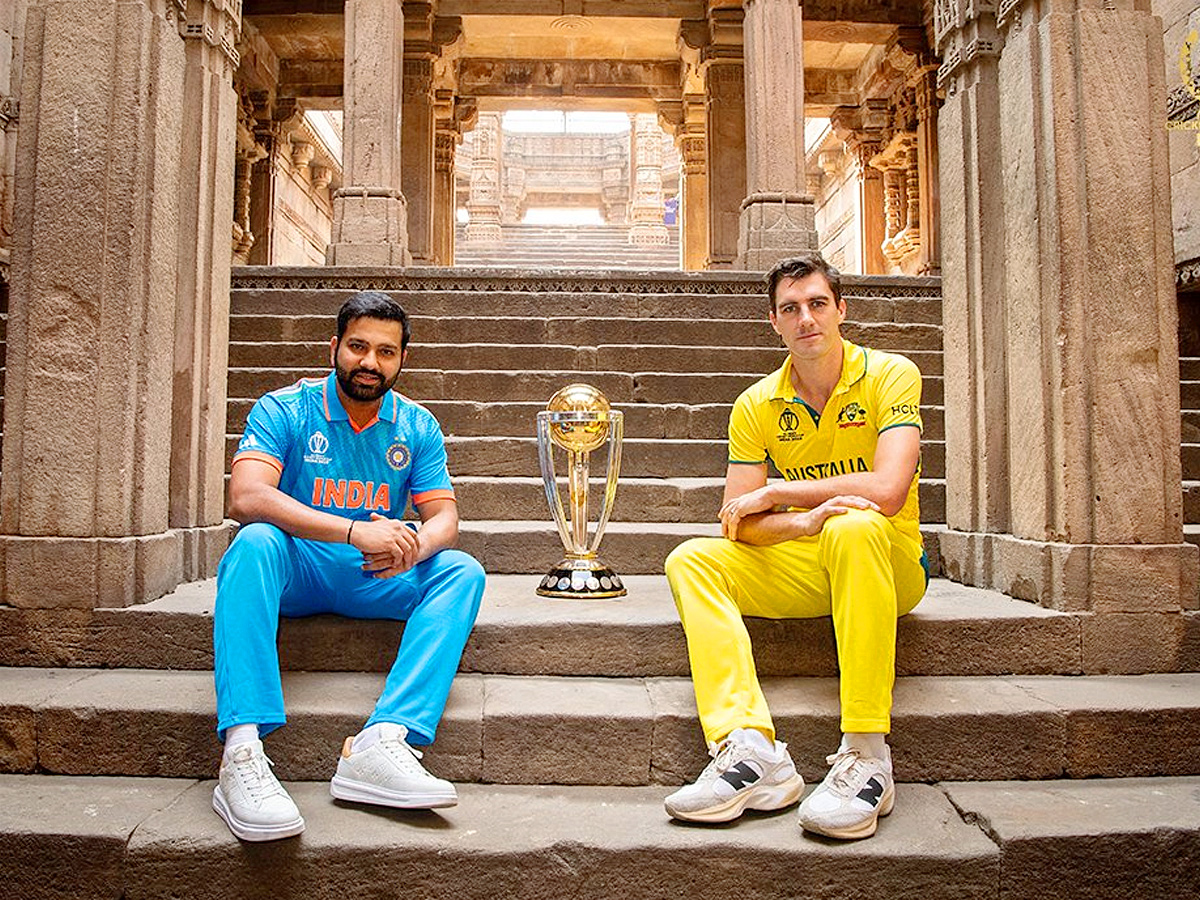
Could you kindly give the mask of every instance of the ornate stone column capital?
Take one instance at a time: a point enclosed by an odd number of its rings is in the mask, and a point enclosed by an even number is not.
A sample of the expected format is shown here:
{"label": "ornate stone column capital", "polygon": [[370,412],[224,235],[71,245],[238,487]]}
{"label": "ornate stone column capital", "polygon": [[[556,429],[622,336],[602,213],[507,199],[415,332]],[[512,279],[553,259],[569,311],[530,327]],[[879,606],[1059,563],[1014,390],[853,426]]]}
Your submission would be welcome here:
{"label": "ornate stone column capital", "polygon": [[240,56],[236,47],[241,31],[241,0],[175,0],[175,5],[181,12],[179,23],[179,32],[184,39],[199,41],[223,57],[224,76],[231,78],[239,65]]}
{"label": "ornate stone column capital", "polygon": [[1003,46],[1003,39],[997,27],[997,0],[934,0],[934,39],[943,62],[938,70],[937,87],[944,87],[963,68],[982,58],[994,58],[999,56]]}

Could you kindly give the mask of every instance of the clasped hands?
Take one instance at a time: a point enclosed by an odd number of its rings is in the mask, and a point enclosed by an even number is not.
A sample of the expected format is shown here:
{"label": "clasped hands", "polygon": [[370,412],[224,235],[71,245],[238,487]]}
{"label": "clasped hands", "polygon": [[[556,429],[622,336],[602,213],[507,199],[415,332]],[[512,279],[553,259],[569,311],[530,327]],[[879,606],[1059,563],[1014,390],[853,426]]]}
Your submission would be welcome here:
{"label": "clasped hands", "polygon": [[410,528],[403,521],[372,513],[369,521],[356,521],[351,533],[351,544],[363,554],[362,570],[378,578],[387,578],[408,571],[419,561],[420,545],[419,533]]}
{"label": "clasped hands", "polygon": [[[793,521],[796,537],[817,535],[820,531],[825,521],[832,516],[843,514],[851,509],[856,509],[880,511],[880,507],[872,501],[857,495],[838,495],[827,500],[812,509],[795,513]],[[723,536],[730,540],[737,540],[739,527],[746,517],[774,510],[778,504],[771,498],[771,486],[767,485],[729,500],[721,508],[719,512]]]}

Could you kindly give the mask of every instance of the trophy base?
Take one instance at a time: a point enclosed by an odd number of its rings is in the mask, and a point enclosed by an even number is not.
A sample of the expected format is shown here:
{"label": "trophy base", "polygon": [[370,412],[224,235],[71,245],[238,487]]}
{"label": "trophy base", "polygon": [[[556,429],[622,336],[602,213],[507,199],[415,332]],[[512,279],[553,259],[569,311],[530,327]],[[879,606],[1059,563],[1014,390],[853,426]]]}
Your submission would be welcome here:
{"label": "trophy base", "polygon": [[612,599],[625,596],[627,591],[620,578],[607,566],[595,559],[568,558],[560,561],[544,576],[536,591],[539,596],[566,599],[597,600]]}

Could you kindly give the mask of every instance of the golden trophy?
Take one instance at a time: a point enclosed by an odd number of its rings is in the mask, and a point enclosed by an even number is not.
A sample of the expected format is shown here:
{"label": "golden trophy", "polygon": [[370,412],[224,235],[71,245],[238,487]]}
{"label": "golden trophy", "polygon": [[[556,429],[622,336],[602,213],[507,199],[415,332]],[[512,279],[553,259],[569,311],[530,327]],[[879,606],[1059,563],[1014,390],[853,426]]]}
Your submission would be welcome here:
{"label": "golden trophy", "polygon": [[[588,384],[572,384],[561,389],[550,400],[547,409],[537,414],[539,460],[548,504],[567,555],[545,575],[537,589],[537,594],[548,597],[579,599],[608,599],[624,596],[627,592],[619,577],[597,558],[597,549],[613,508],[620,466],[624,414],[610,408],[609,402],[599,390]],[[589,454],[606,444],[607,448],[607,468],[604,494],[599,518],[590,541],[588,535]],[[555,445],[565,450],[567,455],[570,522],[564,510],[555,470],[553,449]]]}

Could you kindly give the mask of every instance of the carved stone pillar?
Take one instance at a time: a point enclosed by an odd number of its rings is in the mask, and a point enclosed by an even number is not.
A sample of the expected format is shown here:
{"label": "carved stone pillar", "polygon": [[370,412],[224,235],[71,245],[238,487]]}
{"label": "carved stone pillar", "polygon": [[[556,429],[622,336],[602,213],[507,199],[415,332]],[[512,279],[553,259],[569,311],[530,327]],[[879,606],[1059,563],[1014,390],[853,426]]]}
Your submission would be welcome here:
{"label": "carved stone pillar", "polygon": [[[171,528],[172,394],[179,256],[181,147],[187,55],[179,27],[184,8],[180,3],[84,0],[68,3],[34,1],[28,8],[17,155],[12,278],[7,333],[3,461],[0,510],[4,603],[15,606],[123,606],[152,599],[177,585],[185,575],[186,531]],[[218,242],[228,256],[229,210],[225,210]],[[232,140],[225,149],[232,166]]]}
{"label": "carved stone pillar", "polygon": [[[1167,139],[1160,99],[1166,97],[1161,23],[1135,4],[1035,6],[1018,1],[1004,4],[997,17],[1004,44],[997,71],[1000,181],[1005,261],[1000,299],[1004,315],[1008,479],[987,489],[1007,490],[1009,522],[1003,533],[980,534],[954,528],[942,549],[954,573],[1057,608],[1093,611],[1083,630],[1084,671],[1144,671],[1172,665],[1181,635],[1180,609],[1197,606],[1197,550],[1183,541],[1180,482],[1177,324],[1172,279],[1172,246]],[[942,129],[942,165],[956,129]],[[956,349],[978,357],[979,350],[947,344],[947,364]],[[1128,97],[1160,98],[1159,104],[1129,104]],[[956,438],[947,408],[947,441]]]}
{"label": "carved stone pillar", "polygon": [[663,220],[662,135],[655,114],[640,113],[632,116],[632,154],[634,165],[634,194],[631,204],[629,242],[635,244],[666,244],[670,236]]}
{"label": "carved stone pillar", "polygon": [[623,225],[627,222],[630,188],[629,167],[631,163],[629,152],[629,141],[618,134],[611,136],[606,144],[602,170],[601,199],[604,209],[605,220],[611,225]]}
{"label": "carved stone pillar", "polygon": [[405,6],[405,39],[403,69],[403,95],[401,153],[401,187],[406,201],[408,221],[408,249],[414,265],[429,265],[434,263],[434,204],[435,108],[433,78],[434,57],[432,4],[426,2],[407,2]]}
{"label": "carved stone pillar", "polygon": [[256,241],[251,221],[253,174],[254,164],[266,154],[257,142],[253,130],[252,110],[247,97],[239,106],[237,129],[234,180],[234,200],[231,250],[235,264],[248,264],[249,254]]}
{"label": "carved stone pillar", "polygon": [[459,138],[455,132],[439,129],[435,135],[435,154],[433,256],[435,265],[452,266],[454,261],[455,223],[455,156]]}
{"label": "carved stone pillar", "polygon": [[938,109],[936,68],[929,66],[921,69],[916,77],[915,88],[917,115],[916,169],[920,190],[919,232],[921,236],[921,254],[918,270],[920,274],[936,275],[941,273],[940,226],[940,188],[937,125]]}
{"label": "carved stone pillar", "polygon": [[741,204],[738,245],[737,268],[763,270],[803,249],[817,249],[814,201],[806,186],[805,170],[802,12],[799,0],[745,0],[744,49],[746,116],[747,195]]}
{"label": "carved stone pillar", "polygon": [[[949,529],[966,533],[1006,532],[1009,528],[1007,313],[1003,297],[1005,242],[998,67],[1000,40],[996,31],[994,2],[963,3],[958,0],[938,0],[935,6],[935,32],[943,64],[937,77],[947,96],[937,121],[939,143],[943,277],[943,318],[946,454],[946,513]],[[990,583],[990,565],[981,557],[977,566],[955,551],[947,567],[952,576],[973,583]]]}
{"label": "carved stone pillar", "polygon": [[228,235],[233,214],[235,146],[239,100],[231,82],[239,60],[235,47],[240,27],[240,3],[233,0],[187,0],[184,32],[186,59],[183,105],[182,156],[179,169],[180,223],[178,242],[170,486],[170,527],[180,529],[200,529],[199,539],[187,542],[184,578],[201,578],[213,576],[229,535],[221,526],[224,516],[225,424],[231,251]]}
{"label": "carved stone pillar", "polygon": [[401,181],[401,118],[403,86],[404,21],[401,0],[347,0],[344,8],[345,46],[343,145],[344,186],[333,194],[333,239],[326,253],[330,265],[404,265],[409,263],[406,204]]}
{"label": "carved stone pillar", "polygon": [[739,223],[741,204],[746,195],[745,84],[740,62],[724,60],[710,63],[706,69],[708,171],[721,173],[721,177],[709,177],[709,253],[705,268],[731,268],[737,258]]}
{"label": "carved stone pillar", "polygon": [[501,243],[500,162],[500,115],[496,113],[480,113],[474,133],[474,155],[472,161],[470,188],[467,206],[469,218],[463,238],[470,244],[493,245]]}
{"label": "carved stone pillar", "polygon": [[689,271],[703,270],[709,249],[708,175],[706,166],[707,152],[702,103],[687,102],[685,98],[684,121],[678,143],[683,171],[681,227],[683,269]]}
{"label": "carved stone pillar", "polygon": [[887,227],[883,173],[870,163],[882,150],[883,133],[887,123],[887,102],[883,100],[869,100],[859,107],[840,107],[831,114],[831,125],[835,132],[844,142],[855,163],[856,172],[858,237],[861,271],[865,274],[886,274],[887,268],[882,249],[887,236]]}

